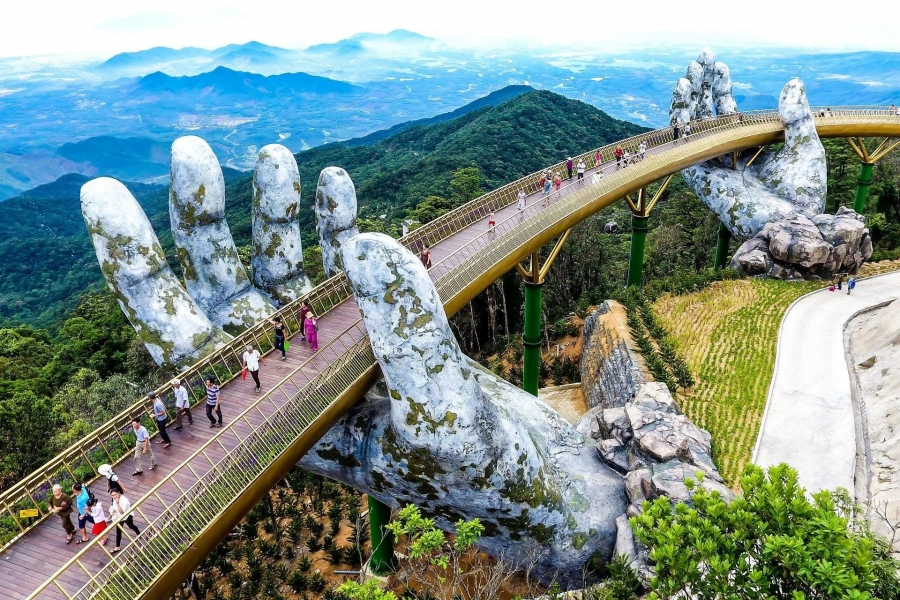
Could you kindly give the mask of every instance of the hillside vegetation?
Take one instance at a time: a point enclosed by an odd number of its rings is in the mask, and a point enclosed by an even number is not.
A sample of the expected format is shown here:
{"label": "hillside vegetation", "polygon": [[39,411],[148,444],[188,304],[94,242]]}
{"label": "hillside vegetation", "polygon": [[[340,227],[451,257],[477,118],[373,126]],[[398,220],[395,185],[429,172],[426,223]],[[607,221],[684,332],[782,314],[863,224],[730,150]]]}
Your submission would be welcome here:
{"label": "hillside vegetation", "polygon": [[[480,173],[473,192],[490,190],[580,151],[645,131],[642,127],[614,119],[591,106],[548,92],[528,91],[497,106],[485,106],[446,122],[415,125],[370,145],[332,144],[296,154],[301,175],[303,205],[299,215],[305,248],[317,245],[313,205],[319,170],[332,165],[347,169],[356,185],[361,207],[361,229],[399,233],[399,222],[428,196],[439,196],[449,203],[453,193],[451,178],[460,169],[477,167]],[[24,323],[56,329],[84,291],[101,287],[102,277],[80,213],[79,190],[87,177],[70,175],[3,203],[5,218],[0,224],[0,324]],[[250,245],[251,174],[225,169],[227,218],[238,246]],[[166,187],[127,183],[153,224],[173,267],[178,269],[171,242]]]}

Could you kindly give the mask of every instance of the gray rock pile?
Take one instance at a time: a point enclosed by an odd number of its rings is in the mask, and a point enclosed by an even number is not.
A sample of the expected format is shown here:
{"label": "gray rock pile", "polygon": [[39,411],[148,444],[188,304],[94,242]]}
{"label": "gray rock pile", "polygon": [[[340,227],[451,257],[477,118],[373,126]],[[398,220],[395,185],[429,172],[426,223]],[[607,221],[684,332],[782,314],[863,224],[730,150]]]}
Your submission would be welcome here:
{"label": "gray rock pile", "polygon": [[753,275],[762,275],[782,279],[801,279],[832,278],[839,274],[854,274],[872,254],[872,240],[860,214],[842,206],[835,215],[821,214],[808,217],[798,213],[783,220],[769,223],[755,236],[742,244],[732,259],[731,267]]}
{"label": "gray rock pile", "polygon": [[685,482],[690,478],[707,490],[715,491],[728,500],[735,496],[724,483],[711,458],[711,435],[693,423],[679,410],[665,383],[651,382],[641,386],[633,400],[622,407],[592,409],[578,422],[577,429],[583,434],[597,441],[596,447],[601,461],[624,476],[626,492],[629,504],[625,514],[616,519],[617,533],[615,554],[624,554],[631,558],[633,568],[644,577],[649,577],[646,550],[635,539],[627,518],[640,514],[645,501],[667,496],[671,503],[692,503],[692,494]]}

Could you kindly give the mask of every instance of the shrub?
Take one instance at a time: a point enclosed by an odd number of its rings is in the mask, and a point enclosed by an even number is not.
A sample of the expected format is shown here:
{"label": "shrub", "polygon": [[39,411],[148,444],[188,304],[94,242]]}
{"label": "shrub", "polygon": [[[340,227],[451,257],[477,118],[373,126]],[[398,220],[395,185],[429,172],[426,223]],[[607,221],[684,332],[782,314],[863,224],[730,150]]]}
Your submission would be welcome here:
{"label": "shrub", "polygon": [[825,491],[814,493],[811,502],[797,482],[797,472],[784,464],[772,467],[765,473],[754,464],[746,467],[741,479],[744,495],[727,504],[716,492],[709,492],[687,481],[693,492],[693,507],[680,503],[673,507],[665,497],[644,504],[644,513],[630,520],[637,538],[649,548],[657,574],[651,581],[652,599],[680,594],[699,600],[723,598],[832,599],[862,600],[870,597],[879,580],[873,569],[874,545],[869,536],[850,527],[848,517],[840,514],[831,493]]}

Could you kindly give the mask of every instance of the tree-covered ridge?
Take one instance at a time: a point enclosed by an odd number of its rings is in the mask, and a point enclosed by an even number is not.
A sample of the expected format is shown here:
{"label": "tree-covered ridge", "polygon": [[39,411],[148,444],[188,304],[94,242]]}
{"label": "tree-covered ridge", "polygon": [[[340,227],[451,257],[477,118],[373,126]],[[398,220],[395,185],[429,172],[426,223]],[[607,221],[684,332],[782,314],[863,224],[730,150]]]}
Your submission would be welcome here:
{"label": "tree-covered ridge", "polygon": [[[308,249],[317,243],[312,207],[319,173],[326,166],[345,167],[355,182],[360,203],[363,230],[384,229],[393,232],[414,207],[429,196],[453,197],[452,175],[461,168],[478,167],[482,191],[492,189],[571,155],[646,130],[642,127],[614,119],[587,104],[544,91],[530,91],[496,106],[480,108],[450,121],[411,127],[369,146],[357,146],[352,143],[331,144],[296,154],[301,176],[303,205],[299,215],[304,244]],[[0,325],[26,323],[55,330],[75,306],[81,293],[102,286],[102,278],[80,212],[79,188],[88,178],[78,175],[70,175],[3,203],[6,218],[0,221]],[[225,169],[228,221],[238,246],[250,245],[251,174]],[[174,268],[178,269],[172,245],[165,187],[130,183],[126,184],[144,208]]]}

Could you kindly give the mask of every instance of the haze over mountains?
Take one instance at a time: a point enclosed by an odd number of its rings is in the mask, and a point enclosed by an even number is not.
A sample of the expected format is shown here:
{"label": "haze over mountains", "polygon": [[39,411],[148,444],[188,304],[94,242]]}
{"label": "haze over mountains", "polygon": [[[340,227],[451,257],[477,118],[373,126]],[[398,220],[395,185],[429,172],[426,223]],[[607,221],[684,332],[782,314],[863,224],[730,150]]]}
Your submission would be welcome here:
{"label": "haze over mountains", "polygon": [[[330,142],[363,136],[401,123],[449,112],[510,84],[548,90],[592,104],[615,117],[650,126],[665,124],[672,86],[701,47],[656,49],[625,53],[596,49],[514,49],[484,51],[454,48],[412,32],[399,30],[385,34],[359,34],[331,44],[319,44],[302,50],[284,49],[253,42],[214,49],[158,47],[92,61],[42,57],[0,60],[0,200],[68,173],[109,174],[132,180],[148,181],[166,176],[167,167],[154,148],[165,148],[179,135],[196,134],[210,142],[223,164],[238,169],[250,169],[260,146],[277,141],[296,151]],[[812,103],[822,105],[900,103],[900,54],[873,52],[842,54],[799,54],[795,51],[716,48],[718,57],[730,65],[740,109],[775,108],[780,89],[791,76],[803,77]],[[118,142],[92,140],[101,136],[119,138]]]}

